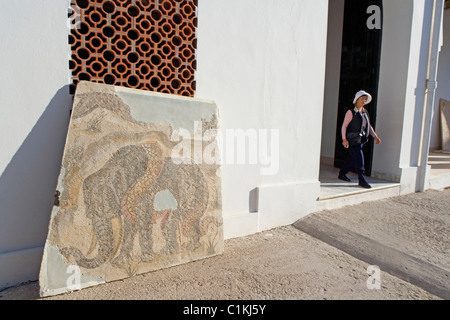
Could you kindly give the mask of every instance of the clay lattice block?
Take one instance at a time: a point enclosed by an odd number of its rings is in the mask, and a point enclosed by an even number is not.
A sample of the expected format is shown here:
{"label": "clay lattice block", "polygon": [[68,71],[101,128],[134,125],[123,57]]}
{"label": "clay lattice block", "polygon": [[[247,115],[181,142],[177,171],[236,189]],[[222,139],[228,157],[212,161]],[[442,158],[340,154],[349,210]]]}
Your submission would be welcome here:
{"label": "clay lattice block", "polygon": [[194,74],[196,67],[196,52],[197,0],[71,0],[71,8],[70,19],[72,26],[69,38],[72,54],[70,64],[73,84],[71,88],[73,93],[78,82],[83,80],[159,92],[193,97],[195,90]]}
{"label": "clay lattice block", "polygon": [[[195,160],[195,154],[185,152],[184,146],[196,144],[198,150],[198,138],[218,129],[218,113],[216,105],[210,101],[81,81],[77,86],[57,189],[59,193],[52,211],[39,279],[42,296],[58,294],[216,255],[223,253],[223,242],[220,165],[216,162]],[[200,151],[214,150],[215,136],[208,135],[207,141],[200,140]],[[184,132],[183,136],[176,135],[177,132]]]}

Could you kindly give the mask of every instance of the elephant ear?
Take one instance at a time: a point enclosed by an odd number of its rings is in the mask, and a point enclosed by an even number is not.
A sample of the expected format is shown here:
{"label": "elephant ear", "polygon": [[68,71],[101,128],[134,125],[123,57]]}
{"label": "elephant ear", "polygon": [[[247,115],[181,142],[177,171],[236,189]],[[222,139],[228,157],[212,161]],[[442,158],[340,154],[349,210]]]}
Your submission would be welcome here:
{"label": "elephant ear", "polygon": [[92,190],[94,189],[94,183],[96,180],[95,174],[93,174],[89,176],[84,180],[82,188],[83,192],[84,201],[88,206],[92,203],[93,199],[93,194]]}
{"label": "elephant ear", "polygon": [[93,207],[92,204],[93,199],[91,190],[93,189],[91,187],[92,183],[88,176],[88,178],[84,180],[82,189],[83,191],[83,197],[85,205],[86,210],[85,213],[86,217],[91,218],[95,215],[95,212]]}
{"label": "elephant ear", "polygon": [[82,188],[83,192],[83,197],[86,208],[86,217],[91,218],[96,215],[98,215],[97,209],[98,205],[99,199],[104,199],[104,194],[99,194],[99,190],[104,192],[104,188],[100,187],[104,179],[102,175],[104,171],[97,171],[97,172],[89,176],[84,180]]}

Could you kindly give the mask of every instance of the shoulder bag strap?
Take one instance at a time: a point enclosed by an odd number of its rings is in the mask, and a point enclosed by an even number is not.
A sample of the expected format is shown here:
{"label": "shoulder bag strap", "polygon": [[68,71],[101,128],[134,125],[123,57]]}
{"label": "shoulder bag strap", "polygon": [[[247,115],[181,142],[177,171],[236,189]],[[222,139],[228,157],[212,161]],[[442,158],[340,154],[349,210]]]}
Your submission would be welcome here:
{"label": "shoulder bag strap", "polygon": [[366,132],[365,134],[367,138],[369,136],[370,128],[370,123],[369,118],[367,112],[364,112],[363,114],[365,118],[367,123],[366,128]]}

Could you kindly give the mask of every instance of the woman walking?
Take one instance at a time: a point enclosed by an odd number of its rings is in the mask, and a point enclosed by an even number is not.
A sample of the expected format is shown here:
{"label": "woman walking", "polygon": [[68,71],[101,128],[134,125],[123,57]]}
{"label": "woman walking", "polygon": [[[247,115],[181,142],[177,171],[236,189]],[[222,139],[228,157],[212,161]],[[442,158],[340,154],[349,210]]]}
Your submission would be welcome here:
{"label": "woman walking", "polygon": [[348,182],[352,182],[347,176],[347,174],[353,167],[358,175],[359,185],[364,188],[372,188],[366,180],[364,176],[365,172],[364,165],[364,158],[362,150],[363,146],[368,140],[370,134],[375,140],[376,144],[380,144],[381,140],[375,132],[370,123],[368,113],[364,106],[372,101],[372,95],[362,90],[357,92],[353,101],[354,106],[353,110],[348,110],[345,116],[341,129],[342,139],[342,143],[344,147],[349,149],[346,161],[339,173],[338,178]]}

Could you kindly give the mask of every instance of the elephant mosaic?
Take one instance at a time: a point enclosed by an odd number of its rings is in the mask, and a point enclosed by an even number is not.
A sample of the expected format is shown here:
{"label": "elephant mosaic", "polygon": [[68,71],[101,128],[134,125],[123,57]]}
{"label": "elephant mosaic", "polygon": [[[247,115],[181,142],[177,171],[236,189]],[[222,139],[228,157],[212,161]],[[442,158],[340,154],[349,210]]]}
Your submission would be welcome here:
{"label": "elephant mosaic", "polygon": [[[67,258],[73,258],[80,267],[91,269],[110,263],[115,267],[124,268],[131,259],[133,249],[138,242],[141,262],[151,261],[155,256],[153,232],[155,227],[159,227],[163,235],[163,247],[159,250],[165,254],[178,253],[181,249],[194,250],[201,246],[200,239],[205,233],[209,223],[213,223],[210,216],[205,216],[208,204],[208,183],[199,165],[174,164],[170,158],[165,156],[161,147],[157,141],[145,144],[125,146],[116,151],[102,168],[89,176],[83,182],[82,189],[87,218],[91,220],[94,237],[91,245],[87,253],[83,253],[79,248],[71,247],[62,248],[61,253]],[[162,192],[170,196],[174,205],[162,208],[158,208],[157,197]]]}

